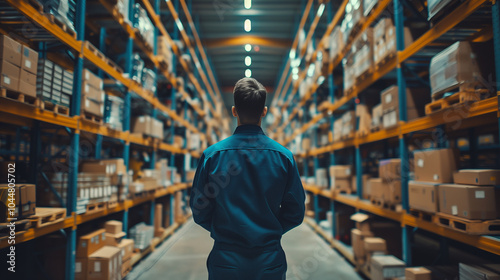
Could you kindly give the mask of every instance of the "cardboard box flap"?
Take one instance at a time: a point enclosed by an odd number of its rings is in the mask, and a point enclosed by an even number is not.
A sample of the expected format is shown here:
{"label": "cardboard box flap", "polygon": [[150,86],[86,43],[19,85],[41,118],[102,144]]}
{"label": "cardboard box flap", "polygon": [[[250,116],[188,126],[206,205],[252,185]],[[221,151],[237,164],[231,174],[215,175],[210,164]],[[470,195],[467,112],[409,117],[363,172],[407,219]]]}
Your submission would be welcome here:
{"label": "cardboard box flap", "polygon": [[90,258],[94,258],[109,259],[120,253],[121,251],[119,248],[110,246],[105,246],[103,247],[92,254],[91,253]]}
{"label": "cardboard box flap", "polygon": [[355,221],[356,222],[362,223],[368,220],[370,217],[369,215],[362,213],[358,213],[351,215],[351,220]]}

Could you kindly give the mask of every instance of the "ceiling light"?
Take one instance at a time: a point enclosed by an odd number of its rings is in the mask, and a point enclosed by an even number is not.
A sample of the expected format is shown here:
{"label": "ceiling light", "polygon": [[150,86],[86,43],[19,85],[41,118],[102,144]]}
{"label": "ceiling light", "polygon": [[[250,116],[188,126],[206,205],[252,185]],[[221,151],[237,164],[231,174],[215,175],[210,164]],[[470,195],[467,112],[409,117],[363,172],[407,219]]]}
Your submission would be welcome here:
{"label": "ceiling light", "polygon": [[178,19],[175,20],[177,26],[179,30],[180,31],[184,30],[184,28],[181,21]]}
{"label": "ceiling light", "polygon": [[318,17],[321,17],[324,11],[325,7],[325,5],[323,4],[321,4],[318,9],[317,14]]}
{"label": "ceiling light", "polygon": [[299,73],[299,69],[296,67],[295,66],[292,70],[292,74],[297,75]]}
{"label": "ceiling light", "polygon": [[251,23],[250,19],[246,19],[244,23],[244,29],[246,32],[250,32],[251,30]]}
{"label": "ceiling light", "polygon": [[248,78],[250,78],[252,74],[252,71],[250,69],[246,69],[245,72],[245,76]]}
{"label": "ceiling light", "polygon": [[292,76],[293,80],[298,80],[299,77],[298,74],[295,74]]}
{"label": "ceiling light", "polygon": [[293,49],[291,50],[289,55],[290,59],[294,59],[296,54],[296,53],[295,49]]}
{"label": "ceiling light", "polygon": [[250,66],[252,62],[251,61],[251,57],[250,56],[246,56],[245,59],[245,64],[246,66]]}
{"label": "ceiling light", "polygon": [[315,70],[315,64],[313,63],[312,62],[309,66],[308,71],[307,73],[308,77],[313,77]]}
{"label": "ceiling light", "polygon": [[250,0],[244,0],[244,6],[246,9],[250,9],[252,5],[252,1]]}
{"label": "ceiling light", "polygon": [[253,47],[249,44],[246,44],[245,46],[245,50],[248,52],[250,52],[252,48]]}

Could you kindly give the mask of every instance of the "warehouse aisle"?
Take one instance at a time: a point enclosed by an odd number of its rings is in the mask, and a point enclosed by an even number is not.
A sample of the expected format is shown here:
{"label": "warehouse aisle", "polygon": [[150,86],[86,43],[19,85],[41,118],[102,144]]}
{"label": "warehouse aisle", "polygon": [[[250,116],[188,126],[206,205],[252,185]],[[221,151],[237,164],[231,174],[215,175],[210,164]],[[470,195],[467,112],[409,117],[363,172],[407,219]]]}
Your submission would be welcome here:
{"label": "warehouse aisle", "polygon": [[[208,232],[195,224],[192,219],[149,256],[136,266],[125,280],[146,279],[170,279],[199,280],[208,279],[205,262],[213,243]],[[304,224],[284,235],[283,246],[287,256],[288,265],[287,280],[316,280],[334,278],[340,280],[351,280],[362,279],[354,270],[352,266],[333,250],[305,224]]]}

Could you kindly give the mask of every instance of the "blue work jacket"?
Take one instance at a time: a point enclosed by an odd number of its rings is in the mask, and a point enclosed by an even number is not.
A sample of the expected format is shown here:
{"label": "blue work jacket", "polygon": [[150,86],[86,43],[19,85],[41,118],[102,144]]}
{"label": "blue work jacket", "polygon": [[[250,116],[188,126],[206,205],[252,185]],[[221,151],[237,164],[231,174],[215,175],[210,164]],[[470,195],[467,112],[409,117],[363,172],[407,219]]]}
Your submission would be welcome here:
{"label": "blue work jacket", "polygon": [[232,136],[206,149],[201,156],[193,183],[190,204],[195,222],[210,232],[214,242],[240,248],[256,248],[278,245],[283,234],[302,223],[305,211],[305,193],[299,175],[296,163],[291,152],[265,135],[260,126],[254,125],[239,125]]}

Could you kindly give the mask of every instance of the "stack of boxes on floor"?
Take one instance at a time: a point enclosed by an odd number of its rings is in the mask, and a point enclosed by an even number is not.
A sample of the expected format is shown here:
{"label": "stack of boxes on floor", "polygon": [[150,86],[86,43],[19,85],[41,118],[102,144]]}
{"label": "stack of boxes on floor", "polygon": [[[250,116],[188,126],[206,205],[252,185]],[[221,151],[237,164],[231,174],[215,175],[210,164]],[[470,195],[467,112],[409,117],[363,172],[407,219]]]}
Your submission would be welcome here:
{"label": "stack of boxes on floor", "polygon": [[[498,192],[494,187],[500,185],[500,170],[484,169],[466,169],[457,171],[457,166],[458,158],[457,151],[452,149],[437,149],[435,150],[427,150],[415,152],[415,181],[409,182],[409,204],[411,209],[433,214],[437,212],[440,217],[451,220],[459,220],[466,223],[475,220],[494,220],[500,217],[496,201],[498,196]],[[481,232],[470,232],[472,234],[481,234]],[[469,228],[461,229],[468,232]]]}
{"label": "stack of boxes on floor", "polygon": [[103,90],[103,83],[102,79],[97,76],[87,69],[83,69],[82,94],[82,114],[89,114],[93,116],[101,119],[103,118],[104,110],[105,94]]}
{"label": "stack of boxes on floor", "polygon": [[125,234],[122,230],[123,224],[118,221],[109,221],[105,223],[104,228],[79,237],[77,245],[75,267],[75,280],[97,279],[102,280],[118,280],[123,278],[131,269],[131,259],[134,247],[134,241],[130,239],[124,239]]}
{"label": "stack of boxes on floor", "polygon": [[15,92],[19,92],[28,96],[36,97],[36,85],[37,73],[38,53],[34,51],[26,46],[20,44],[8,36],[0,35],[0,71],[1,77],[0,82],[0,86],[7,89]]}

